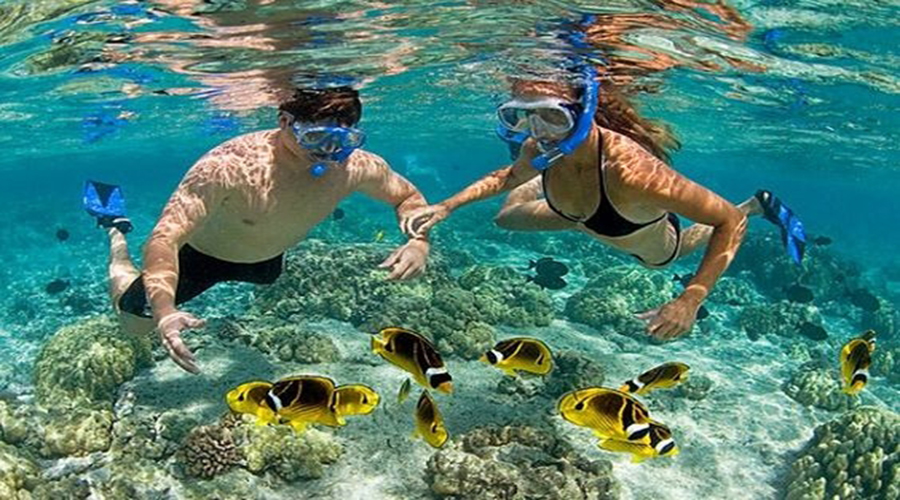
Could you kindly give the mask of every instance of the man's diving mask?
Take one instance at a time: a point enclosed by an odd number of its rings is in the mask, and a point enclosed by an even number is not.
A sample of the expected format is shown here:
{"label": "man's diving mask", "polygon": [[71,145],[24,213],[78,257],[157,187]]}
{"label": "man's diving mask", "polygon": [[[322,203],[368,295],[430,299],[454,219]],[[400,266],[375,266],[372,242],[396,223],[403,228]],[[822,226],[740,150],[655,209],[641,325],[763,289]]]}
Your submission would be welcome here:
{"label": "man's diving mask", "polygon": [[328,163],[341,162],[347,159],[353,151],[361,147],[365,141],[365,133],[358,128],[307,124],[302,124],[294,120],[291,125],[291,129],[299,146],[310,152],[317,161],[311,168],[312,176],[319,177],[327,171]]}

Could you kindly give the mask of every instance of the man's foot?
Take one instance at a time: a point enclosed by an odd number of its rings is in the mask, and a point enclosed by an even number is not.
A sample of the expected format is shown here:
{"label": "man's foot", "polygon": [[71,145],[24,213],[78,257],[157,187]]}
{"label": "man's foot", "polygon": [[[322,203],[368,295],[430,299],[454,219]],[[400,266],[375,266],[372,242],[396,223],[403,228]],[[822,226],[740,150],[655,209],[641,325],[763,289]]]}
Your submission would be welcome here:
{"label": "man's foot", "polygon": [[115,228],[124,234],[130,232],[134,227],[125,214],[125,201],[120,187],[93,181],[87,181],[84,186],[83,205],[88,214],[96,218],[98,227]]}
{"label": "man's foot", "polygon": [[125,217],[97,216],[97,227],[114,228],[125,234],[129,232],[133,229],[133,225],[129,219]]}
{"label": "man's foot", "polygon": [[767,190],[758,190],[754,196],[762,207],[764,218],[779,227],[783,243],[790,257],[796,264],[800,264],[804,255],[806,243],[806,236],[803,224],[793,211],[788,207],[777,197]]}

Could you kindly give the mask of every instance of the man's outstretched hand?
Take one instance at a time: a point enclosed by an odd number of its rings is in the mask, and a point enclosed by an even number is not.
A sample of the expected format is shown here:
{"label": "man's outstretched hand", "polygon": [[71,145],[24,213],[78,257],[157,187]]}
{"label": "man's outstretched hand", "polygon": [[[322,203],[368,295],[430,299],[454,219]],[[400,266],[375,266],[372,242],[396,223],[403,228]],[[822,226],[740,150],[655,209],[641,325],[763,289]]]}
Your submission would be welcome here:
{"label": "man's outstretched hand", "polygon": [[191,373],[196,374],[200,372],[194,356],[179,336],[183,330],[203,328],[206,324],[205,320],[200,319],[189,313],[177,311],[161,318],[157,323],[157,327],[161,340],[171,359],[183,369]]}

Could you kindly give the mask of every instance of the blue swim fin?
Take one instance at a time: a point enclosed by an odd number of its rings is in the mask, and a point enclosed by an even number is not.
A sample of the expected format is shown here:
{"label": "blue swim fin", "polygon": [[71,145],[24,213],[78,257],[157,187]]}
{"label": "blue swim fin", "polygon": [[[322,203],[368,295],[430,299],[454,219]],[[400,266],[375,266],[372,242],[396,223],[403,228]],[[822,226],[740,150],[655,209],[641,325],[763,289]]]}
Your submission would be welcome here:
{"label": "blue swim fin", "polygon": [[123,233],[128,233],[134,228],[126,216],[125,199],[119,186],[107,184],[89,180],[84,183],[83,205],[88,214],[96,218],[98,226],[108,228],[115,227]]}
{"label": "blue swim fin", "polygon": [[801,264],[804,255],[807,240],[803,224],[793,211],[769,191],[759,190],[755,195],[764,210],[764,218],[780,228],[782,240],[787,252],[795,264]]}

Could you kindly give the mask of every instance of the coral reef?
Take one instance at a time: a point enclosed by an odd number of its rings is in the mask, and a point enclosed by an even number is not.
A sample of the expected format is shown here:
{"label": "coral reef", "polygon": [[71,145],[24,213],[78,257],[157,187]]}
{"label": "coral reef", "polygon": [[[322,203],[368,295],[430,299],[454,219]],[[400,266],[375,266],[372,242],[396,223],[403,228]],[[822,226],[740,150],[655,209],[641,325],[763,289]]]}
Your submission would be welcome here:
{"label": "coral reef", "polygon": [[842,384],[834,375],[834,369],[820,366],[816,361],[801,366],[783,386],[784,392],[790,397],[801,404],[833,411],[841,411],[856,408],[859,404],[859,398],[850,396],[842,392]]}
{"label": "coral reef", "polygon": [[28,491],[34,489],[39,478],[39,468],[34,462],[22,454],[18,449],[11,445],[0,443],[0,498],[7,499],[20,499],[25,500],[30,498]]}
{"label": "coral reef", "polygon": [[784,337],[800,337],[798,331],[801,325],[807,322],[820,325],[822,321],[817,309],[813,306],[785,301],[781,301],[775,304],[765,304],[748,306],[742,309],[739,318],[739,324],[751,340],[755,340],[764,335],[773,334]]}
{"label": "coral reef", "polygon": [[708,298],[709,301],[714,303],[735,306],[741,306],[755,304],[762,302],[763,298],[756,290],[751,282],[741,277],[737,277],[723,276],[715,285]]}
{"label": "coral reef", "polygon": [[243,461],[243,457],[230,430],[224,426],[216,425],[197,427],[188,434],[181,451],[181,459],[187,474],[194,477],[211,478],[230,469]]}
{"label": "coral reef", "polygon": [[554,398],[577,388],[593,386],[602,386],[605,379],[605,371],[600,363],[584,355],[574,351],[565,350],[554,354],[555,367],[547,377],[545,389],[547,394]]}
{"label": "coral reef", "polygon": [[861,330],[866,330],[871,329],[876,331],[878,338],[883,339],[891,339],[897,336],[898,313],[894,306],[888,301],[884,299],[879,299],[880,306],[878,310],[873,312],[867,311],[863,311],[861,317],[860,326]]}
{"label": "coral reef", "polygon": [[847,413],[835,420],[817,427],[813,438],[793,464],[788,479],[785,494],[786,500],[863,499],[900,499],[900,416],[892,411],[871,407],[861,407]]}
{"label": "coral reef", "polygon": [[437,496],[461,499],[517,499],[538,498],[550,500],[557,499],[618,499],[618,486],[611,474],[611,463],[602,459],[590,460],[578,455],[565,442],[549,432],[530,427],[516,426],[478,428],[462,436],[451,445],[435,453],[427,462],[426,481]]}
{"label": "coral reef", "polygon": [[16,445],[26,440],[32,430],[31,426],[34,424],[34,417],[28,406],[17,406],[12,403],[0,400],[0,441],[10,444]]}
{"label": "coral reef", "polygon": [[685,382],[674,388],[672,392],[675,396],[682,397],[691,400],[702,400],[706,398],[713,387],[713,380],[704,375],[695,375],[691,374]]}
{"label": "coral reef", "polygon": [[286,362],[292,361],[302,363],[323,363],[339,361],[341,357],[339,350],[327,335],[306,331],[298,324],[282,324],[278,326],[269,326],[270,321],[263,321],[251,328],[240,328],[239,338],[249,345],[278,360]]}
{"label": "coral reef", "polygon": [[648,336],[643,334],[644,324],[634,317],[635,313],[651,309],[659,306],[673,296],[674,290],[672,282],[665,274],[651,271],[633,266],[616,266],[602,271],[579,291],[572,295],[566,303],[565,313],[572,320],[589,325],[602,331],[610,331],[647,340]]}
{"label": "coral reef", "polygon": [[132,378],[137,370],[150,362],[150,338],[140,339],[124,334],[111,317],[96,317],[62,328],[45,344],[36,361],[34,370],[35,388],[38,402],[47,407],[68,407],[84,403],[111,403],[120,384]]}
{"label": "coral reef", "polygon": [[553,309],[549,296],[535,285],[526,284],[524,278],[511,268],[484,266],[475,266],[464,273],[459,280],[454,280],[440,255],[435,255],[426,275],[411,282],[391,282],[385,280],[385,272],[376,268],[382,256],[378,254],[379,247],[369,245],[326,247],[319,242],[305,242],[297,252],[288,257],[284,274],[275,285],[259,288],[256,310],[264,315],[274,315],[284,320],[295,321],[309,317],[324,316],[346,321],[367,331],[375,331],[386,326],[399,325],[416,330],[430,337],[440,347],[442,354],[453,354],[470,359],[476,358],[494,343],[493,325],[506,324],[517,326],[547,326],[552,319]]}
{"label": "coral reef", "polygon": [[861,273],[858,266],[837,256],[825,247],[811,246],[807,248],[803,266],[797,266],[789,259],[778,237],[757,234],[751,234],[745,239],[737,256],[729,269],[730,273],[747,273],[752,279],[758,290],[775,299],[785,298],[784,288],[799,280],[814,291],[817,302],[842,299],[847,287],[854,288],[858,287]]}
{"label": "coral reef", "polygon": [[872,363],[870,369],[873,375],[885,377],[891,383],[896,384],[900,384],[900,343],[896,342],[878,343],[875,351],[872,355]]}
{"label": "coral reef", "polygon": [[41,450],[41,454],[48,457],[69,456],[82,456],[92,452],[108,450],[110,446],[113,421],[113,415],[109,410],[73,409],[51,416],[44,427],[43,432],[43,446]]}
{"label": "coral reef", "polygon": [[246,458],[246,466],[249,471],[257,474],[267,471],[271,471],[287,483],[305,479],[313,479],[321,477],[323,473],[323,465],[336,462],[343,452],[342,447],[331,434],[314,429],[308,429],[300,435],[287,426],[258,426],[251,424],[243,424],[237,431],[241,449]]}

